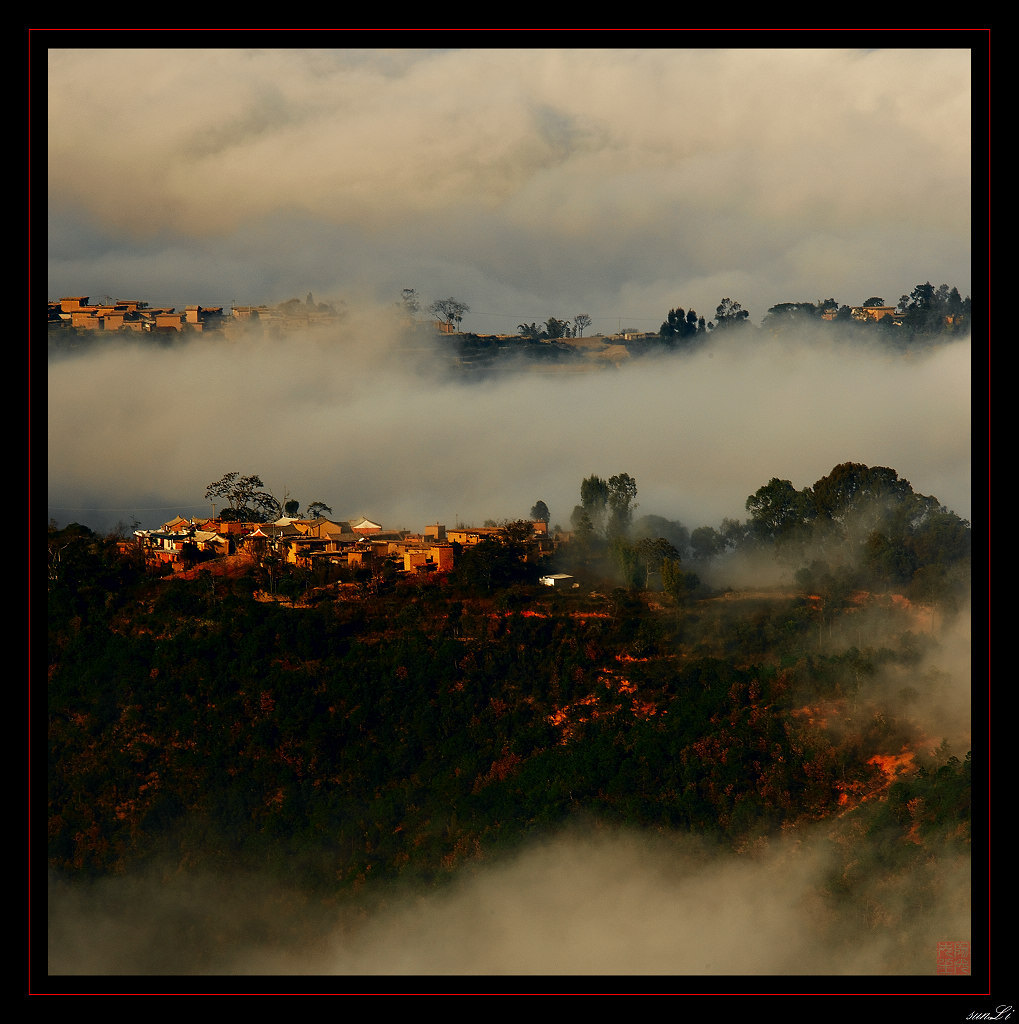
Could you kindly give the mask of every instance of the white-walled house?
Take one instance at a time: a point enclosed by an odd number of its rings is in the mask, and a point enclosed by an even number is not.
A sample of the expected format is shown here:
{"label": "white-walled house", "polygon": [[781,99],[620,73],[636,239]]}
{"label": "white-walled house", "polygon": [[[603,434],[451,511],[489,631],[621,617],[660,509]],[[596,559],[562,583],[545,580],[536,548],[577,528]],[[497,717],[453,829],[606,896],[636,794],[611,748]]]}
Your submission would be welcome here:
{"label": "white-walled house", "polygon": [[551,574],[540,577],[539,582],[544,585],[559,589],[563,589],[572,587],[579,586],[572,575],[561,573]]}

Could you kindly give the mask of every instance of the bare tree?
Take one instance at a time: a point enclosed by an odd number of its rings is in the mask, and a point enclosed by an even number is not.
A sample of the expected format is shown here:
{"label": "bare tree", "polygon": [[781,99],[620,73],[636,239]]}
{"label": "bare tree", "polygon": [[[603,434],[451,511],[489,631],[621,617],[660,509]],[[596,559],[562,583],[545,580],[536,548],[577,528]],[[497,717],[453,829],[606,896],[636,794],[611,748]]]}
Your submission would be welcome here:
{"label": "bare tree", "polygon": [[271,493],[260,489],[265,486],[258,475],[241,476],[238,472],[230,472],[208,486],[205,493],[205,499],[210,501],[214,498],[223,498],[227,504],[220,514],[222,519],[267,521],[276,518],[280,515],[281,507]]}
{"label": "bare tree", "polygon": [[583,337],[586,329],[591,326],[592,318],[585,313],[575,315],[574,320],[574,325],[578,333],[578,337]]}
{"label": "bare tree", "polygon": [[450,296],[449,298],[436,300],[429,307],[429,313],[437,319],[442,321],[452,328],[455,323],[458,330],[464,314],[470,312],[470,306]]}

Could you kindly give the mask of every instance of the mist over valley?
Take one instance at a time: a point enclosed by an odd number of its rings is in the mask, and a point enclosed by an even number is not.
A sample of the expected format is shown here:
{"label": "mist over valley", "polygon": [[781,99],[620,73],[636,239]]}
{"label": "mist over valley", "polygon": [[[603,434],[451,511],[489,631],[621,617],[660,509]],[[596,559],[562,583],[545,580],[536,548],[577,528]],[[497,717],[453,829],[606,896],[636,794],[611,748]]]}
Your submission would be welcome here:
{"label": "mist over valley", "polygon": [[278,499],[285,492],[306,504],[321,499],[342,516],[366,515],[390,529],[419,529],[431,522],[472,525],[525,517],[536,500],[544,500],[554,522],[568,529],[581,480],[591,473],[627,472],[638,481],[640,512],[678,520],[690,529],[744,516],[746,497],[773,476],[807,487],[843,460],[893,467],[914,486],[968,519],[970,502],[970,346],[967,338],[903,357],[874,346],[838,345],[827,331],[814,336],[714,340],[695,353],[633,360],[617,369],[580,373],[504,372],[475,381],[456,375],[439,336],[432,354],[403,352],[399,336],[380,315],[331,337],[256,338],[235,343],[202,338],[175,343],[169,351],[142,341],[103,342],[99,352],[49,362],[49,509],[59,523],[78,521],[102,531],[135,520],[148,529],[173,517],[212,515],[203,490],[226,471],[257,472]]}

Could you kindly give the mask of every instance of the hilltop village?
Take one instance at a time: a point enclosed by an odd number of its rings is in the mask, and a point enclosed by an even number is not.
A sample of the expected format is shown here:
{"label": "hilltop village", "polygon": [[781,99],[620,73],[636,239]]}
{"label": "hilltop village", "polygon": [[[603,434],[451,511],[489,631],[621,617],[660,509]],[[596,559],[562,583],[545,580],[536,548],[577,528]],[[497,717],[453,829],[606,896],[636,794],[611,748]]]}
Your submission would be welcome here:
{"label": "hilltop village", "polygon": [[268,331],[336,327],[344,318],[344,312],[328,304],[314,304],[310,295],[305,303],[295,300],[275,306],[234,306],[226,313],[223,307],[189,305],[179,312],[175,307],[151,306],[146,301],[121,299],[90,303],[90,296],[74,296],[48,302],[48,325],[50,329],[95,332],[132,332],[144,334],[213,332],[227,337],[240,335],[256,324]]}
{"label": "hilltop village", "polygon": [[[424,316],[414,289],[404,289],[402,301],[392,305],[392,325],[399,336],[393,355],[413,363],[437,359],[458,375],[476,378],[492,371],[519,370],[547,373],[616,369],[635,357],[693,350],[718,334],[736,330],[749,338],[759,333],[772,336],[805,328],[839,328],[838,338],[873,339],[900,351],[963,335],[969,331],[971,302],[945,283],[936,288],[927,281],[891,305],[875,295],[852,307],[827,298],[816,302],[783,302],[770,307],[757,328],[739,302],[722,298],[712,320],[680,307],[670,310],[658,330],[645,331],[621,325],[616,333],[584,335],[593,322],[588,314],[577,314],[572,321],[550,317],[543,323],[520,323],[516,334],[480,334],[459,329],[468,305],[452,298],[432,302]],[[104,339],[144,336],[163,345],[207,334],[225,340],[293,337],[340,337],[349,315],[344,302],[316,302],[310,292],[303,301],[296,297],[275,305],[186,306],[182,312],[173,307],[155,307],[142,300],[91,301],[87,295],[65,297],[48,303],[48,340],[51,353],[90,349]]]}
{"label": "hilltop village", "polygon": [[[143,300],[90,301],[90,296],[64,297],[48,303],[48,328],[51,347],[84,345],[112,337],[141,336],[166,344],[204,334],[225,341],[239,341],[256,337],[275,339],[296,335],[321,336],[341,331],[348,317],[342,304],[316,303],[310,294],[304,301],[293,299],[277,305],[214,307],[187,305],[182,312],[173,307],[151,306]],[[438,319],[418,319],[401,308],[396,311],[396,323],[409,339],[446,339],[445,355],[451,357],[455,368],[468,371],[489,369],[496,358],[512,355],[527,360],[528,368],[536,370],[576,370],[614,368],[639,351],[641,346],[658,341],[659,333],[628,330],[612,335],[554,337],[460,332],[451,322]],[[411,347],[408,358],[420,350]]]}
{"label": "hilltop village", "polygon": [[[223,307],[188,305],[180,312],[174,307],[150,306],[147,301],[122,299],[91,303],[89,296],[64,297],[48,303],[48,328],[95,332],[180,333],[216,332],[226,336],[239,335],[256,325],[269,333],[338,327],[346,318],[345,310],[328,303],[316,303],[310,293],[303,302],[295,298],[276,305],[234,305],[226,313]],[[844,308],[845,312],[858,322],[877,322],[888,316],[900,326],[905,315],[894,306],[882,302]],[[552,339],[587,348],[593,341],[611,337],[623,342],[661,336],[661,331],[643,332],[627,328],[613,335],[597,335],[585,339],[565,333],[555,335]],[[462,333],[449,322],[437,319],[417,324],[445,334]],[[826,322],[835,320],[839,311],[837,306],[816,309],[818,317]],[[483,338],[515,338],[527,335],[473,335]],[[569,326],[567,321],[555,321],[562,327]],[[783,304],[773,309],[778,310],[785,306],[801,304]]]}
{"label": "hilltop village", "polygon": [[[540,521],[503,526],[447,528],[442,524],[427,525],[422,533],[383,530],[383,526],[364,517],[348,520],[282,518],[268,523],[177,516],[154,530],[136,529],[131,539],[120,541],[123,550],[140,547],[148,567],[156,571],[186,572],[205,560],[237,556],[239,560],[264,565],[271,562],[313,571],[320,580],[342,575],[344,571],[365,570],[374,576],[388,563],[406,574],[445,573],[453,570],[456,549],[472,547],[488,540],[496,541],[505,537],[508,529],[516,529],[528,562],[539,564],[551,556],[558,541],[549,535],[547,523]],[[549,586],[562,586],[567,580],[560,574],[540,579]]]}

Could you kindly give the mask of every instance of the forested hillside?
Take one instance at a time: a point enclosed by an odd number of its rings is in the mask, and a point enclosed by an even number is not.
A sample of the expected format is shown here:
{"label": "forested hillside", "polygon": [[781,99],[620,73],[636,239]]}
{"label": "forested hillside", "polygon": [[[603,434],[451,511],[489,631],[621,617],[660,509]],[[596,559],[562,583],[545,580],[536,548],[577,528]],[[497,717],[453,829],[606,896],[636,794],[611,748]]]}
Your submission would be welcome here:
{"label": "forested hillside", "polygon": [[[774,480],[748,499],[749,522],[729,534],[731,551],[770,553],[797,567],[793,587],[738,593],[707,584],[726,554],[718,531],[698,545],[642,544],[625,504],[607,500],[626,491],[625,473],[606,489],[585,480],[574,539],[556,555],[560,566],[586,570],[585,586],[561,593],[535,584],[537,569],[513,557],[513,538],[465,554],[453,574],[311,589],[294,602],[256,600],[257,575],[218,576],[213,563],[181,577],[152,578],[111,540],[70,528],[51,535],[48,687],[48,859],[56,877],[82,881],[153,868],[167,873],[251,869],[331,901],[397,883],[432,888],[574,821],[693,836],[747,858],[802,826],[826,821],[835,863],[819,896],[834,924],[865,912],[888,924],[931,910],[932,872],[969,859],[971,755],[968,750],[968,677],[960,672],[953,639],[968,615],[969,526],[889,472],[846,465],[803,492]],[[875,880],[908,882],[908,900],[883,906]]]}

